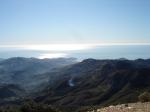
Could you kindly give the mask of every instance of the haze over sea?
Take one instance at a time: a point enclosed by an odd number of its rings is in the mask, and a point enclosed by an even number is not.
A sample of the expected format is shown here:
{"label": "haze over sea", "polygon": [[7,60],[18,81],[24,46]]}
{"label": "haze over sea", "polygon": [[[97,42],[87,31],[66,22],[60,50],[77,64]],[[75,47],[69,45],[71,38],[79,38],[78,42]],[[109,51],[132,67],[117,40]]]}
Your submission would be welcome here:
{"label": "haze over sea", "polygon": [[54,48],[52,49],[47,47],[47,49],[43,47],[43,50],[42,47],[34,47],[26,49],[27,48],[19,47],[0,47],[0,58],[4,58],[4,59],[12,57],[28,57],[26,58],[33,57],[42,59],[45,58],[51,58],[68,57],[74,57],[80,60],[87,59],[87,58],[104,59],[116,59],[120,58],[135,59],[141,58],[146,59],[150,58],[150,45],[106,45],[102,46],[95,46],[91,47],[83,46],[74,46],[71,48],[70,46],[70,49],[66,49],[68,46],[65,47],[60,50],[60,47],[58,51],[57,48],[52,47]]}

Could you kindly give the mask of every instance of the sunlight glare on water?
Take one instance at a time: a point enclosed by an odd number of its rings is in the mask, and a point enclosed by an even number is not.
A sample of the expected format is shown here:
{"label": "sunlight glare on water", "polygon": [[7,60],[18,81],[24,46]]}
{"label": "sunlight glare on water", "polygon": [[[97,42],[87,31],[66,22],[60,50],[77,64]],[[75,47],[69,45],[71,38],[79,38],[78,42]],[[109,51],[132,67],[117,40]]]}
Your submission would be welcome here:
{"label": "sunlight glare on water", "polygon": [[68,55],[64,53],[50,53],[48,54],[42,54],[37,58],[42,59],[49,58],[53,58],[66,57]]}

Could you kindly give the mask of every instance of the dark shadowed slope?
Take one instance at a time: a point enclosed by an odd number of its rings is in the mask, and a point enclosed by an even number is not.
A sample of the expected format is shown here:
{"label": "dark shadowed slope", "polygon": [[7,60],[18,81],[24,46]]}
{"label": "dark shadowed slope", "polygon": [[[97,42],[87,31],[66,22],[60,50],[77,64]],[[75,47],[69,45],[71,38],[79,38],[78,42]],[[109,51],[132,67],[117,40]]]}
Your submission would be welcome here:
{"label": "dark shadowed slope", "polygon": [[[145,92],[150,93],[150,59],[145,60],[141,59],[135,60],[128,60],[124,59],[112,60],[103,60],[87,59],[81,62],[70,61],[66,63],[66,59],[50,60],[46,59],[46,60],[31,59],[21,58],[13,58],[11,59],[5,60],[0,63],[1,67],[1,79],[5,79],[6,82],[12,81],[17,82],[12,84],[5,83],[1,84],[0,90],[1,94],[0,93],[1,104],[17,104],[17,102],[23,102],[29,98],[40,104],[43,103],[44,105],[49,104],[47,105],[52,105],[55,107],[62,107],[65,109],[70,109],[69,107],[74,110],[76,107],[96,105],[103,106],[108,106],[106,105],[125,103],[136,102],[139,100],[138,97]],[[25,93],[23,89],[27,90]],[[44,69],[46,72],[41,71]],[[30,86],[30,89],[26,88]]]}
{"label": "dark shadowed slope", "polygon": [[[63,71],[58,74],[62,77],[59,77],[55,82],[54,86],[49,85],[40,95],[36,100],[40,102],[44,102],[49,104],[60,105],[79,105],[77,106],[86,105],[105,105],[123,103],[130,102],[134,102],[138,101],[138,96],[144,92],[145,91],[149,91],[150,89],[150,60],[144,60],[140,59],[131,61],[132,60],[100,60],[88,59],[81,62],[73,65],[67,68]],[[70,83],[70,79],[71,81],[71,86]]]}

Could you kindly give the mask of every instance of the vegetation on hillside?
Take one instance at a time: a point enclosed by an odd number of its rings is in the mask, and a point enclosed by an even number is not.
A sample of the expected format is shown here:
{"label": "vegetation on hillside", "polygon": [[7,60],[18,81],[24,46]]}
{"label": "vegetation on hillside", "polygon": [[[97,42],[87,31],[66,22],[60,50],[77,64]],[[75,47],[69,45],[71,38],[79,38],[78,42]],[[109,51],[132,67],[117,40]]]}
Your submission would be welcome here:
{"label": "vegetation on hillside", "polygon": [[144,102],[150,102],[150,92],[146,92],[148,91],[145,92],[140,95],[139,95],[138,99],[139,97],[139,101]]}

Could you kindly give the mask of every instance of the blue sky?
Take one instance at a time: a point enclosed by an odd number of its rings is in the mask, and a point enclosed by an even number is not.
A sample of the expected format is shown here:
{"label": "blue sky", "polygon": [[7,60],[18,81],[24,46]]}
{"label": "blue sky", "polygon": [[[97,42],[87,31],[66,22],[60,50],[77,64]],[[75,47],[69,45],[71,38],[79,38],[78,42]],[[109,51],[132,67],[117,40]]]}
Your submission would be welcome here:
{"label": "blue sky", "polygon": [[49,44],[54,43],[58,44],[65,43],[114,43],[120,42],[123,43],[150,43],[150,0],[0,0],[0,44]]}

